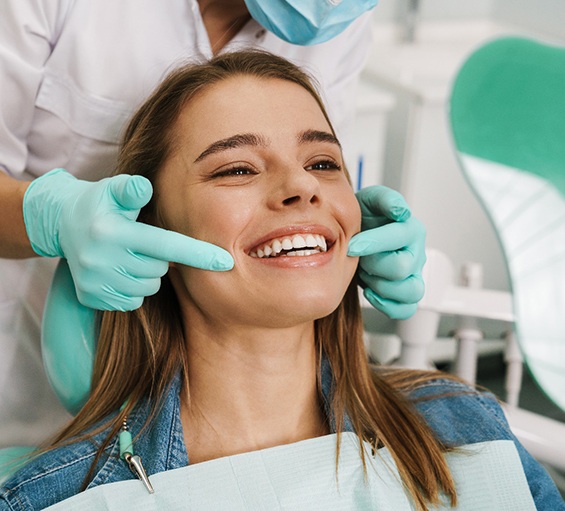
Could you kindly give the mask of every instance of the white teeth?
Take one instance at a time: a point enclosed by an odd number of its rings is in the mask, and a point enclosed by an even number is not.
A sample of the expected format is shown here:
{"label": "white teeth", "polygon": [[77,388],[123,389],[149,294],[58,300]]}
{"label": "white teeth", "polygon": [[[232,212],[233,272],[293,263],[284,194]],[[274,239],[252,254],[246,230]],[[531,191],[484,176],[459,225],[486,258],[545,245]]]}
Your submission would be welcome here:
{"label": "white teeth", "polygon": [[300,235],[297,235],[293,237],[292,242],[293,248],[298,249],[303,248],[307,246],[307,244],[304,238]]}
{"label": "white teeth", "polygon": [[293,248],[293,244],[291,240],[288,238],[284,238],[282,241],[282,249],[285,250],[290,250]]}
{"label": "white teeth", "polygon": [[260,258],[277,257],[283,250],[288,252],[282,255],[295,256],[305,256],[327,251],[327,243],[325,237],[319,234],[308,234],[302,235],[298,234],[293,236],[280,239],[276,239],[263,246],[255,252],[250,252],[250,256]]}
{"label": "white teeth", "polygon": [[299,250],[290,252],[285,255],[290,256],[306,256],[316,254],[320,252],[318,249],[310,249],[308,250]]}
{"label": "white teeth", "polygon": [[312,247],[320,246],[319,239],[317,239],[318,235],[315,236],[309,233],[306,237],[305,242],[305,246]]}

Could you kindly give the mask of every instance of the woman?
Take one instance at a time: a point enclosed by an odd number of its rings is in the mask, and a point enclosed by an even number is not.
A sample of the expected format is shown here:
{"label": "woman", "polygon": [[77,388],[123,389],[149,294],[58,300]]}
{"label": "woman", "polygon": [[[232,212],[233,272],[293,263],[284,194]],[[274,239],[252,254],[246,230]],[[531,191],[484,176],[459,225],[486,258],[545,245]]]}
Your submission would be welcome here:
{"label": "woman", "polygon": [[[122,212],[132,215],[151,198],[116,193],[114,180],[97,181],[115,170],[120,136],[132,114],[165,74],[183,59],[201,60],[240,48],[260,48],[282,56],[313,71],[320,81],[334,125],[347,152],[356,161],[352,129],[355,111],[356,86],[371,46],[372,13],[366,12],[377,0],[310,1],[280,0],[266,2],[254,0],[173,0],[165,5],[153,0],[98,0],[94,3],[71,0],[23,0],[1,3],[0,30],[0,374],[0,448],[16,445],[37,445],[49,438],[69,417],[47,383],[40,356],[40,329],[46,293],[53,274],[54,256],[67,259],[80,303],[91,308],[105,310],[132,310],[157,289],[170,261],[218,270],[231,268],[233,260],[224,250],[179,235],[161,244],[162,231],[142,229],[135,221],[120,222]],[[373,214],[366,229],[352,241],[351,249],[360,257],[367,300],[392,319],[412,316],[423,293],[421,273],[425,257],[425,231],[412,217],[401,195],[383,187],[368,187],[357,198]],[[115,227],[93,237],[99,218]],[[152,265],[131,255],[132,250],[152,260]],[[73,385],[73,362],[69,359],[67,373]],[[105,200],[92,200],[96,194],[105,195]],[[49,171],[62,166],[68,173]]]}
{"label": "woman", "polygon": [[[451,378],[439,380],[437,374],[370,369],[364,348],[355,274],[357,259],[346,256],[349,239],[360,230],[361,215],[344,167],[340,146],[321,101],[307,76],[288,61],[263,52],[242,52],[219,56],[202,65],[182,68],[172,73],[135,114],[125,135],[118,167],[119,173],[138,174],[150,179],[155,193],[139,220],[218,245],[231,253],[236,263],[232,271],[220,274],[173,263],[160,291],[135,312],[103,312],[91,396],[83,409],[45,452],[8,481],[0,494],[0,509],[40,509],[70,497],[84,489],[140,477],[151,492],[158,473],[183,467],[214,466],[204,463],[231,459],[241,453],[266,452],[277,446],[311,446],[311,442],[337,432],[336,469],[343,476],[340,454],[342,432],[358,433],[358,463],[371,475],[370,451],[386,447],[394,460],[406,492],[420,511],[431,505],[456,505],[458,490],[444,454],[459,445],[505,439],[515,441],[538,509],[558,509],[561,501],[548,476],[513,437],[493,396],[479,394]],[[142,195],[147,181],[135,180]]]}

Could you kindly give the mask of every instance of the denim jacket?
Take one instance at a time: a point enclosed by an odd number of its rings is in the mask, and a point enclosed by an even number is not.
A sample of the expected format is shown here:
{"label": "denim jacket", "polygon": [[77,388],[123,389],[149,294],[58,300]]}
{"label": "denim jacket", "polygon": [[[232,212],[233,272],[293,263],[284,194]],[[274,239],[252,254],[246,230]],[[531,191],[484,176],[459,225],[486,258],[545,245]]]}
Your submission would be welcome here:
{"label": "denim jacket", "polygon": [[[436,379],[423,384],[409,394],[417,409],[443,443],[450,446],[457,446],[495,440],[514,440],[538,511],[565,511],[565,505],[555,485],[543,467],[528,453],[511,432],[503,411],[492,394],[478,392],[458,382],[446,379]],[[103,432],[92,440],[77,443],[48,452],[32,460],[7,481],[0,490],[0,511],[27,511],[43,509],[78,493],[94,459],[97,443],[107,434]],[[157,415],[134,443],[134,451],[141,456],[148,475],[186,466],[189,462],[180,417],[180,375],[172,384]],[[119,458],[119,445],[117,437],[107,449],[107,456],[98,463],[88,488],[113,482],[135,479],[126,462]],[[134,437],[144,424],[149,412],[149,402],[139,404],[129,419],[130,429]],[[335,427],[328,404],[333,380],[328,364],[324,361],[322,372],[322,391],[330,423]],[[352,431],[351,423],[345,418],[344,430]],[[139,491],[147,491],[140,482]]]}

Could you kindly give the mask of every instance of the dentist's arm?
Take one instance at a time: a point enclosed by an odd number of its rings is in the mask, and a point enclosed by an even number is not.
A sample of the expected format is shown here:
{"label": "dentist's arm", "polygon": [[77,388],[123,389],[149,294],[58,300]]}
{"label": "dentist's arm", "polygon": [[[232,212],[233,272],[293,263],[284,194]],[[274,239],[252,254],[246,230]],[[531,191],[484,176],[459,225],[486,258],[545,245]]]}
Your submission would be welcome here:
{"label": "dentist's arm", "polygon": [[384,186],[374,186],[358,191],[357,197],[361,207],[362,217],[362,232],[351,239],[348,255],[361,256],[360,263],[359,276],[365,287],[364,295],[373,306],[390,317],[396,319],[407,319],[415,313],[417,304],[424,294],[424,283],[422,279],[422,270],[426,260],[425,249],[425,229],[419,221],[411,216],[410,210],[401,194]]}
{"label": "dentist's arm", "polygon": [[27,236],[23,219],[22,206],[24,195],[29,183],[16,180],[0,171],[0,258],[6,258],[17,259],[29,257],[36,255],[31,247]]}
{"label": "dentist's arm", "polygon": [[[106,310],[133,310],[140,306],[144,298],[159,291],[161,277],[167,272],[169,261],[209,270],[224,271],[232,268],[233,260],[230,254],[219,247],[172,232],[136,222],[140,209],[148,203],[152,195],[151,183],[142,176],[121,175],[92,182],[78,180],[62,169],[57,169],[35,180],[28,186],[19,209],[23,214],[28,241],[23,240],[21,217],[12,234],[12,242],[6,245],[5,257],[24,257],[30,254],[29,244],[38,255],[52,257],[59,256],[67,259],[80,303],[88,307]],[[2,185],[14,186],[15,197],[13,201],[17,203],[21,196],[21,185],[13,185],[3,178]],[[7,232],[9,225],[2,225]]]}

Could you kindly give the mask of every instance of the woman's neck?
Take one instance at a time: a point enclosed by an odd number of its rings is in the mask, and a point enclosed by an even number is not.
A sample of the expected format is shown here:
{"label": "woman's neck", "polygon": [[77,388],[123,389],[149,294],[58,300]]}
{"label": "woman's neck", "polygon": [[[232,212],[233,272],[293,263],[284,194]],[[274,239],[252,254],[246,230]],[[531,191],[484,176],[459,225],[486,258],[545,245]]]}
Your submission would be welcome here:
{"label": "woman's neck", "polygon": [[214,56],[239,32],[251,17],[243,0],[199,0],[201,16],[205,26]]}
{"label": "woman's neck", "polygon": [[232,327],[225,333],[215,328],[213,333],[197,327],[193,323],[189,333],[188,393],[182,395],[181,415],[189,458],[192,463],[293,442],[329,433],[324,414],[319,404],[317,385],[317,358],[314,340],[314,329],[312,324],[285,329],[265,330]]}

